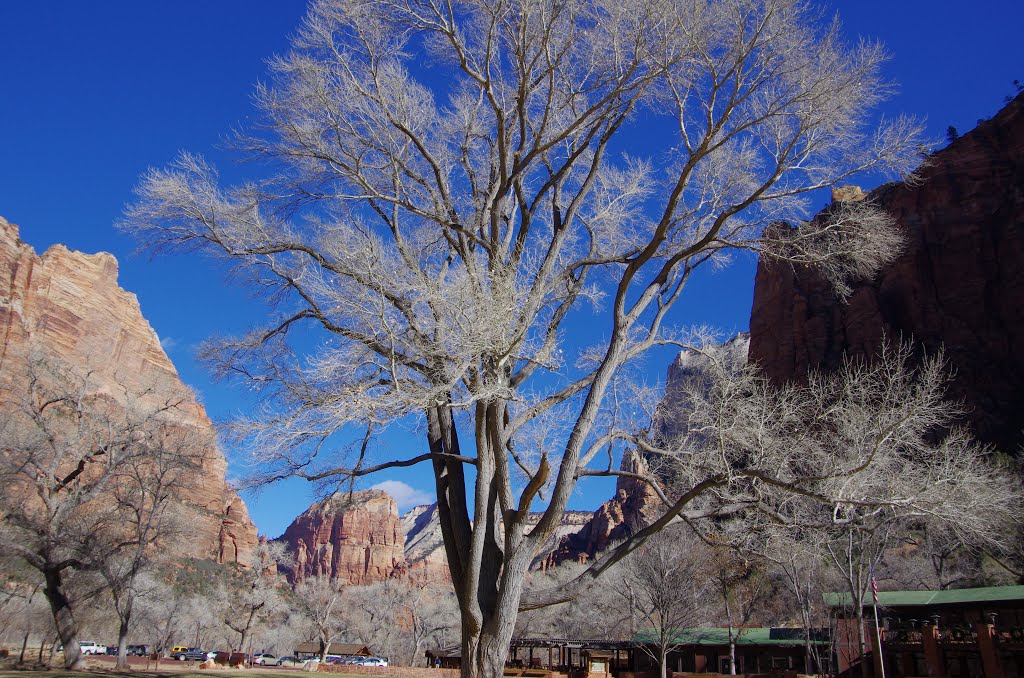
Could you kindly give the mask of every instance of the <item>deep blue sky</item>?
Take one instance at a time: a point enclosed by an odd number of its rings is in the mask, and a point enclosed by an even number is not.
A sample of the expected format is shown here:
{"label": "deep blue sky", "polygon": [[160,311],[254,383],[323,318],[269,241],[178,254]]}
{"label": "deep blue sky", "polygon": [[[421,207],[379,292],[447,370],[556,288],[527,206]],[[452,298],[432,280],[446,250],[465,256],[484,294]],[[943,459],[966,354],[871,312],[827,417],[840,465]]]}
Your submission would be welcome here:
{"label": "deep blue sky", "polygon": [[[139,177],[148,167],[163,165],[182,149],[203,153],[216,162],[227,180],[244,175],[245,167],[233,166],[218,146],[233,126],[244,125],[252,111],[249,98],[254,83],[265,76],[264,59],[287,48],[287,39],[304,13],[304,3],[294,0],[177,0],[173,2],[134,0],[69,1],[7,0],[0,3],[0,216],[20,225],[22,238],[40,251],[57,241],[84,252],[109,251],[121,261],[120,285],[138,295],[143,312],[161,338],[184,380],[197,389],[215,420],[238,409],[241,397],[225,385],[214,384],[193,359],[193,346],[211,334],[242,331],[264,307],[226,279],[224,272],[195,255],[150,259],[133,254],[137,244],[113,228]],[[964,132],[999,109],[1015,78],[1024,81],[1024,3],[1013,1],[836,0],[823,5],[840,13],[847,35],[880,38],[894,55],[886,74],[900,83],[901,92],[886,109],[926,117],[931,138],[942,139],[950,124]],[[748,328],[754,264],[748,260],[701,283],[684,302],[687,322],[712,324],[728,334]],[[252,515],[262,533],[275,536],[313,500],[309,488],[297,480],[246,498]],[[579,488],[574,507],[591,509],[611,496],[609,483],[595,483]],[[425,493],[433,492],[430,480],[411,470],[371,481],[398,479]],[[651,365],[652,380],[661,378],[666,364]],[[400,435],[394,444],[408,444]]]}

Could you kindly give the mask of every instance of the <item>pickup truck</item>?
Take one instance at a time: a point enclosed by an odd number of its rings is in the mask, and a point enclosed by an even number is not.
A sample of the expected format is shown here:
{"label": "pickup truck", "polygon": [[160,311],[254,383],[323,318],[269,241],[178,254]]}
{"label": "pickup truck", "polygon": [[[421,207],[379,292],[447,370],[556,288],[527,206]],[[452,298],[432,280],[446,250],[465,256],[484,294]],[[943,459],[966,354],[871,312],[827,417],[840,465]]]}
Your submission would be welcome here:
{"label": "pickup truck", "polygon": [[107,651],[107,647],[96,643],[92,641],[80,641],[79,643],[81,655],[105,655]]}

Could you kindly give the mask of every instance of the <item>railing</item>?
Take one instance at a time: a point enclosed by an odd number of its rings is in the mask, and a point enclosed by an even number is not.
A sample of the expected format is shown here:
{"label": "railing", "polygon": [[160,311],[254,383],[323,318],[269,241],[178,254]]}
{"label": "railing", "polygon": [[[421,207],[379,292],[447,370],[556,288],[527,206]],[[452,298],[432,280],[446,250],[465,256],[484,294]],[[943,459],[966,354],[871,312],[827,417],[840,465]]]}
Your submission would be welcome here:
{"label": "railing", "polygon": [[885,644],[889,647],[914,647],[923,645],[923,635],[922,631],[909,628],[898,628],[885,631],[883,638]]}

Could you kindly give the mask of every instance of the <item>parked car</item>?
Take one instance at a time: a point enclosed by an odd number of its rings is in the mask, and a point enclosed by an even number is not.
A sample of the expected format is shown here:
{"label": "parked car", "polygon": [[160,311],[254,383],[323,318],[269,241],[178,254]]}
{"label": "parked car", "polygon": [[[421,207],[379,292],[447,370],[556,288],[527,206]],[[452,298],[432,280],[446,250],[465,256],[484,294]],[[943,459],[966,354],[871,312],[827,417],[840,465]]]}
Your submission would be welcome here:
{"label": "parked car", "polygon": [[188,648],[183,652],[172,652],[171,657],[174,659],[181,661],[189,660],[196,661],[205,661],[208,657],[207,651],[197,648]]}
{"label": "parked car", "polygon": [[275,664],[277,663],[277,659],[275,655],[267,653],[254,654],[251,662],[255,665],[264,665]]}
{"label": "parked car", "polygon": [[359,658],[356,663],[361,666],[377,666],[386,667],[389,665],[387,660],[379,657],[372,656],[368,657]]}
{"label": "parked car", "polygon": [[305,663],[305,660],[299,659],[293,656],[285,656],[279,657],[276,661],[276,666],[299,666]]}
{"label": "parked car", "polygon": [[173,646],[170,651],[170,656],[173,658],[177,658],[177,655],[188,651],[190,647],[186,646]]}
{"label": "parked car", "polygon": [[92,641],[79,641],[80,650],[83,655],[104,655],[107,651],[107,647],[104,645],[98,644]]}
{"label": "parked car", "polygon": [[129,644],[126,649],[126,656],[147,656],[150,652],[149,646],[144,644]]}

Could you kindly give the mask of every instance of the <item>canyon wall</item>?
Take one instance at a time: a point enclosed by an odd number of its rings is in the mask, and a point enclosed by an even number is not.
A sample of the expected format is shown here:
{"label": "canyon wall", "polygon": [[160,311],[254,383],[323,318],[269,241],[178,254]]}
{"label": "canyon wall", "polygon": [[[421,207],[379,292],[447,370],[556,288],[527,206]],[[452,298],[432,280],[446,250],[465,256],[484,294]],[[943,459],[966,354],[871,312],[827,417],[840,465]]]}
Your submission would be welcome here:
{"label": "canyon wall", "polygon": [[90,373],[90,386],[116,403],[127,398],[163,403],[172,400],[181,402],[175,410],[176,423],[196,433],[196,445],[201,447],[202,467],[183,487],[182,498],[187,503],[192,537],[180,545],[181,555],[222,562],[246,562],[257,541],[256,530],[241,499],[225,481],[226,461],[217,448],[213,426],[191,391],[184,385],[160,345],[158,337],[143,316],[136,297],[117,286],[118,261],[108,253],[87,255],[56,244],[40,255],[19,239],[18,228],[0,218],[0,401],[12,403],[23,394],[30,363],[39,359]]}
{"label": "canyon wall", "polygon": [[814,270],[759,263],[750,322],[750,359],[757,362],[769,377],[779,382],[802,378],[809,369],[834,369],[846,355],[869,357],[876,354],[883,340],[912,340],[931,352],[943,347],[954,375],[949,396],[965,401],[969,421],[980,439],[1011,453],[1020,451],[1024,426],[1024,95],[1020,95],[994,117],[931,156],[922,169],[920,185],[888,184],[873,191],[866,197],[889,212],[906,233],[907,249],[873,281],[857,283],[847,303],[840,302]]}

